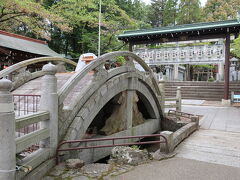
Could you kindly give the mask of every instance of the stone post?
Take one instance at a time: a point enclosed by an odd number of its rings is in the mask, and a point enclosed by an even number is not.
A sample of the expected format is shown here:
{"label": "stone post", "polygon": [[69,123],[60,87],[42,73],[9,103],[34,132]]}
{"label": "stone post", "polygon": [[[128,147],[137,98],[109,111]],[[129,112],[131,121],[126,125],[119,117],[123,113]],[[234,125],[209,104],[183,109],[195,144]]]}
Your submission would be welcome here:
{"label": "stone post", "polygon": [[[136,91],[132,88],[133,86],[133,82],[134,84],[135,80],[134,78],[130,78],[128,82],[128,90],[125,92],[127,93],[126,96],[127,100],[126,105],[126,129],[132,129],[133,123],[133,100],[135,92]],[[128,135],[134,135],[132,131],[131,132],[130,130]]]}
{"label": "stone post", "polygon": [[182,100],[181,95],[181,87],[177,87],[176,97],[177,101],[176,100],[177,106],[176,110],[179,111],[181,111]]}
{"label": "stone post", "polygon": [[127,91],[127,96],[126,111],[126,127],[127,125],[126,129],[131,129],[132,127],[133,121],[132,123],[133,113],[133,101],[134,91],[130,90]]}
{"label": "stone post", "polygon": [[161,93],[161,102],[162,112],[165,113],[165,82],[163,79],[159,81],[159,89]]}
{"label": "stone post", "polygon": [[12,82],[9,80],[5,79],[1,79],[0,82],[0,179],[3,180],[13,180],[15,179],[16,159],[16,152],[15,133],[15,117],[14,108],[13,97],[10,91],[12,87]]}
{"label": "stone post", "polygon": [[40,110],[44,111],[48,111],[50,114],[50,120],[48,121],[41,122],[41,128],[49,128],[50,132],[50,138],[46,139],[41,142],[41,147],[46,148],[50,148],[50,152],[51,156],[54,155],[58,144],[58,104],[57,83],[57,79],[55,75],[57,71],[57,70],[56,66],[50,63],[48,64],[43,66],[42,70],[45,74],[42,79],[42,85],[41,90],[42,92],[40,104]]}
{"label": "stone post", "polygon": [[191,122],[195,122],[198,130],[199,128],[199,117],[197,116],[192,116],[191,118]]}
{"label": "stone post", "polygon": [[231,91],[231,103],[235,102],[234,101],[234,91]]}
{"label": "stone post", "polygon": [[224,63],[220,63],[219,62],[218,67],[219,81],[223,81],[224,79]]}
{"label": "stone post", "polygon": [[165,143],[160,143],[160,152],[164,152],[169,153],[173,151],[174,149],[174,143],[173,136],[173,132],[169,131],[162,131],[160,134],[164,136],[167,140],[167,147]]}
{"label": "stone post", "polygon": [[[126,113],[125,111],[126,119],[126,129],[131,129],[133,125],[133,100],[135,92],[135,90],[133,88],[133,83],[135,83],[136,79],[134,78],[129,78],[128,83],[128,89],[126,93],[127,93],[126,96],[127,100],[126,107]],[[131,71],[135,69],[134,64],[132,59],[128,57],[125,57],[126,61],[127,60],[125,65],[127,66],[129,71]],[[128,135],[133,135],[131,130],[130,132],[129,130],[130,134]]]}
{"label": "stone post", "polygon": [[173,74],[174,72],[173,77],[174,81],[179,81],[178,72],[178,70],[179,64],[174,64],[174,67]]}

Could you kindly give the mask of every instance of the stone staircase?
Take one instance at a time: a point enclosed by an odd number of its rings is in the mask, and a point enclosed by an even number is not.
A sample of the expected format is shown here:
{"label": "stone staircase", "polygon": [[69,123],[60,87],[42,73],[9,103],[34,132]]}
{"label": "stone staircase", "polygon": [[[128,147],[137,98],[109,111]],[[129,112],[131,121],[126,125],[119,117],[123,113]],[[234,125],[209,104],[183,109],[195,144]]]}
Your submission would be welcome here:
{"label": "stone staircase", "polygon": [[[171,97],[176,96],[176,90],[179,85],[181,88],[182,98],[185,99],[196,99],[200,100],[217,101],[221,101],[222,98],[223,100],[224,92],[224,82],[206,82],[202,81],[196,82],[192,81],[176,82],[166,82],[165,85],[165,93],[166,97]],[[237,82],[231,82],[230,85],[230,89],[229,96],[230,98],[231,91],[240,91],[240,83],[239,81]]]}

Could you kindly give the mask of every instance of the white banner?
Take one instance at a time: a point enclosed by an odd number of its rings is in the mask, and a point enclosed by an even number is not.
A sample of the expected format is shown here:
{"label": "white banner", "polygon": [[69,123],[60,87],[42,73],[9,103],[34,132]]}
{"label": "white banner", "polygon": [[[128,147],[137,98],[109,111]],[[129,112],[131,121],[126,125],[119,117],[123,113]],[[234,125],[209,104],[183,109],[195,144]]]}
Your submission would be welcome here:
{"label": "white banner", "polygon": [[225,60],[225,48],[224,44],[220,44],[222,45],[203,45],[199,46],[177,47],[173,47],[154,49],[136,49],[135,48],[134,53],[142,58],[146,63],[150,65],[171,64],[214,64],[222,62]]}

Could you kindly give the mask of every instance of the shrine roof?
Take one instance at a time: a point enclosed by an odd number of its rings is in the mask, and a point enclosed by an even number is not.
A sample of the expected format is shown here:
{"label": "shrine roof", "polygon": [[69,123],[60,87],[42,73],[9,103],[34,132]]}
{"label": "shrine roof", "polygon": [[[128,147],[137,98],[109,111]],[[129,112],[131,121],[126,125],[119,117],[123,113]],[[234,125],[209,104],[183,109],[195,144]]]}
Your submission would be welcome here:
{"label": "shrine roof", "polygon": [[[240,21],[236,19],[234,20],[219,21],[213,22],[208,22],[200,23],[188,24],[171,26],[155,28],[147,29],[143,29],[130,31],[126,31],[118,36],[118,39],[127,42],[148,41],[152,41],[157,40],[155,39],[159,37],[162,38],[168,38],[178,40],[175,38],[178,38],[184,35],[187,36],[192,37],[189,39],[194,39],[193,36],[195,36],[195,39],[203,35],[213,35],[213,36],[226,34],[227,33],[239,33],[240,25]],[[177,39],[180,40],[182,39]]]}
{"label": "shrine roof", "polygon": [[45,41],[40,40],[31,38],[24,36],[15,34],[0,30],[0,47],[2,47],[17,50],[34,54],[48,56],[52,56],[63,57],[48,47],[47,42]]}

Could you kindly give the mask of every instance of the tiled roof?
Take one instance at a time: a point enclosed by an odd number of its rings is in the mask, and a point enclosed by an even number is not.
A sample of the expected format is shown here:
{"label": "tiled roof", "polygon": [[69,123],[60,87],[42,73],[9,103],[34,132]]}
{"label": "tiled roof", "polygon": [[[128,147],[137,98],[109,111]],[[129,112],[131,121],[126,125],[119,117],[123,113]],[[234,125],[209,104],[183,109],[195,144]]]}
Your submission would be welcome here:
{"label": "tiled roof", "polygon": [[227,21],[222,21],[210,22],[189,24],[181,25],[171,26],[156,28],[146,29],[130,31],[125,31],[124,33],[119,35],[118,38],[121,39],[132,37],[143,36],[147,35],[166,34],[176,33],[183,32],[196,31],[201,30],[206,30],[220,28],[225,28],[229,27],[240,26],[240,21],[238,20],[225,20]]}
{"label": "tiled roof", "polygon": [[29,53],[47,56],[63,57],[62,56],[51,49],[50,49],[45,41],[43,41],[19,35],[10,33],[3,31],[0,30],[0,47],[4,47],[7,48],[21,51],[25,52],[29,52]]}

